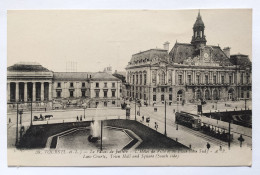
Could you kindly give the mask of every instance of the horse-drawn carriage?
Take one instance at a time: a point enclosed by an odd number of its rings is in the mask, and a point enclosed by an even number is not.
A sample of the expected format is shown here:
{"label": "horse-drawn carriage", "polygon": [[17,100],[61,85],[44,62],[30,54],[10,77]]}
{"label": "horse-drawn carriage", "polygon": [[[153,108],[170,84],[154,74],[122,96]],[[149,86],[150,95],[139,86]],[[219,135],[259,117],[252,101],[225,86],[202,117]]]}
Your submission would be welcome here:
{"label": "horse-drawn carriage", "polygon": [[47,118],[51,119],[50,118],[54,116],[52,115],[46,115],[44,116],[40,115],[40,117],[36,116],[35,115],[33,121],[43,121],[47,119]]}

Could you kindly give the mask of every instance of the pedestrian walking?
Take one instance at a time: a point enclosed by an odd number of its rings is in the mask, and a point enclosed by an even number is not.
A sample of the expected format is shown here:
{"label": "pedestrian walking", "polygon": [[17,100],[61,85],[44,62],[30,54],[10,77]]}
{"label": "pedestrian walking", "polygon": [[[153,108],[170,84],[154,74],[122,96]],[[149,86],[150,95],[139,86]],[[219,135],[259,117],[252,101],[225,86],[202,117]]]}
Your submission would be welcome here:
{"label": "pedestrian walking", "polygon": [[79,117],[77,115],[76,120],[77,121],[79,121]]}
{"label": "pedestrian walking", "polygon": [[80,116],[80,121],[82,121],[82,116]]}
{"label": "pedestrian walking", "polygon": [[45,108],[45,113],[46,111],[46,106]]}
{"label": "pedestrian walking", "polygon": [[210,145],[207,141],[207,145],[206,145],[208,150],[209,150],[211,146]]}
{"label": "pedestrian walking", "polygon": [[220,151],[222,151],[222,146],[220,144]]}
{"label": "pedestrian walking", "polygon": [[9,124],[12,123],[11,120],[11,118],[9,118]]}
{"label": "pedestrian walking", "polygon": [[155,128],[157,132],[158,126],[157,122],[156,121],[155,124]]}
{"label": "pedestrian walking", "polygon": [[144,116],[142,116],[142,122],[144,122]]}

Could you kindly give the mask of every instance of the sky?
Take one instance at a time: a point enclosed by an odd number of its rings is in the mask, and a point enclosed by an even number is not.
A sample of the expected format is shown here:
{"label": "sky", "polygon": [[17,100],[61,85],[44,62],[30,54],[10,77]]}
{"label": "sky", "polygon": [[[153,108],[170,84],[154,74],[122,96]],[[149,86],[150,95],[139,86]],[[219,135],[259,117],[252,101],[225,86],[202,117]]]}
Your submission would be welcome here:
{"label": "sky", "polygon": [[[192,28],[198,14],[198,10],[165,10],[161,11],[141,10],[83,10],[15,10],[7,12],[7,67],[19,62],[37,62],[50,70],[57,72],[65,72],[67,63],[72,61],[77,63],[77,72],[92,72],[101,71],[108,66],[112,66],[112,70],[124,71],[133,54],[153,48],[163,48],[163,42],[170,41],[170,50],[176,41],[182,43],[190,43],[193,32]],[[252,52],[252,11],[248,9],[244,9],[206,10],[204,9],[199,11],[205,26],[205,33],[208,45],[218,45],[222,48],[229,46],[232,54],[240,53],[248,55],[251,60]]]}

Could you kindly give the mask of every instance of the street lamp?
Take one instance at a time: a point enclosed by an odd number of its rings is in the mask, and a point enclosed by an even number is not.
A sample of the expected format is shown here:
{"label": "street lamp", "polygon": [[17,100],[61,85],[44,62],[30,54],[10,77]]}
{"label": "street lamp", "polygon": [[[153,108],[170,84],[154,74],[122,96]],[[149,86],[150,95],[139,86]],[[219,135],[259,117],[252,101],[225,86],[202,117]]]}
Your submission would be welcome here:
{"label": "street lamp", "polygon": [[85,118],[85,114],[86,106],[83,107],[84,111],[84,120]]}
{"label": "street lamp", "polygon": [[164,135],[167,136],[166,127],[166,99],[165,101],[165,130]]}

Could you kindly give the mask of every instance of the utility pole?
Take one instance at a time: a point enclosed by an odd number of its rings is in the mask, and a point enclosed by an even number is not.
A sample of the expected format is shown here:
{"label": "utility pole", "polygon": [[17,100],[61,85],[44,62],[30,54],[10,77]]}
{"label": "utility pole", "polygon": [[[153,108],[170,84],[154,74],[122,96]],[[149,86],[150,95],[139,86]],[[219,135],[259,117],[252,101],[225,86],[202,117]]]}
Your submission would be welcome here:
{"label": "utility pole", "polygon": [[166,127],[166,99],[165,101],[165,130],[164,135],[167,136]]}
{"label": "utility pole", "polygon": [[16,124],[17,122],[16,133],[16,141],[15,145],[18,146],[18,114],[19,116],[18,111],[18,101],[17,103],[17,120]]}
{"label": "utility pole", "polygon": [[231,135],[230,133],[231,129],[231,120],[229,120],[229,125],[228,132],[229,132],[228,145],[229,149],[230,149]]}
{"label": "utility pole", "polygon": [[135,122],[136,120],[136,97],[135,99]]}
{"label": "utility pole", "polygon": [[246,103],[247,99],[245,99],[245,111],[246,109]]}
{"label": "utility pole", "polygon": [[102,152],[102,146],[103,142],[102,144],[103,138],[102,139],[103,135],[103,121],[101,119],[101,142],[100,149]]}
{"label": "utility pole", "polygon": [[32,125],[32,98],[31,100],[31,127]]}

